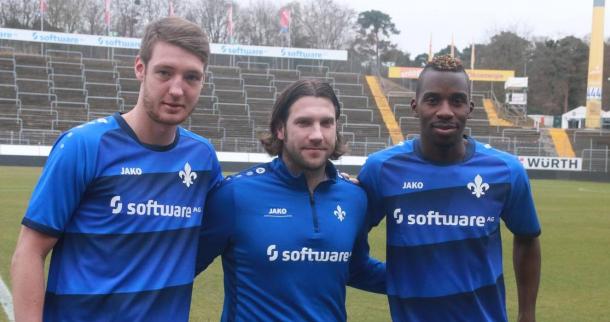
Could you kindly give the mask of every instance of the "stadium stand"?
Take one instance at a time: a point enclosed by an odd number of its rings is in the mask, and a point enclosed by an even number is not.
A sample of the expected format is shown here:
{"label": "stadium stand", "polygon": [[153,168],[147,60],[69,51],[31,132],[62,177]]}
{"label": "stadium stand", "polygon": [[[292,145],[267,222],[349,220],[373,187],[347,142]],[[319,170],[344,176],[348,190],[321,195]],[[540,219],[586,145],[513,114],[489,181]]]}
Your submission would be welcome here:
{"label": "stadium stand", "polygon": [[[342,109],[339,128],[347,142],[351,155],[367,155],[397,142],[396,137],[410,139],[419,134],[419,120],[413,116],[410,104],[415,95],[413,89],[394,85],[385,90],[383,80],[373,88],[365,76],[331,64],[310,60],[286,62],[280,59],[254,59],[238,56],[232,57],[212,55],[201,95],[195,111],[185,124],[187,128],[210,139],[219,151],[265,152],[257,139],[262,132],[267,130],[272,106],[276,98],[294,80],[314,78],[329,82],[336,90]],[[50,145],[60,133],[79,124],[119,111],[127,111],[137,103],[140,82],[135,77],[133,66],[136,50],[93,51],[73,46],[66,48],[59,46],[49,46],[44,55],[20,52],[2,43],[0,47],[0,143]],[[602,166],[607,168],[610,131],[594,131],[570,130],[562,134],[556,131],[516,125],[500,117],[492,98],[488,93],[474,93],[475,108],[468,122],[466,133],[483,142],[513,154],[528,156],[568,156],[570,148],[575,156],[587,159],[585,166],[593,169]]]}
{"label": "stadium stand", "polygon": [[563,157],[576,157],[571,143],[567,134],[565,130],[561,129],[553,129],[548,129],[548,131],[555,146],[558,156]]}
{"label": "stadium stand", "polygon": [[572,143],[575,155],[579,157],[583,158],[583,170],[594,171],[601,171],[608,172],[610,169],[610,163],[608,159],[610,148],[610,130],[597,130],[575,129],[570,129],[566,132]]}

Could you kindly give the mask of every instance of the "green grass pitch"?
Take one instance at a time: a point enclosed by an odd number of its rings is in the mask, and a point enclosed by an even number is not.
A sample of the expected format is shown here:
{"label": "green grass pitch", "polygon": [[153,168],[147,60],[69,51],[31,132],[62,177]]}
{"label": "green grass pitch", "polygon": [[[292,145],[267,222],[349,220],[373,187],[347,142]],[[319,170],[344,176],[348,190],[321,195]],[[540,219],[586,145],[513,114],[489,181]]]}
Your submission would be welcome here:
{"label": "green grass pitch", "polygon": [[[542,278],[537,307],[538,321],[608,321],[610,314],[610,216],[610,184],[569,181],[532,180],[533,192],[542,225]],[[10,167],[0,167],[0,275],[10,289],[9,270],[10,260],[20,226],[20,222],[32,190],[40,173],[40,168]],[[220,261],[216,260],[211,267],[196,279],[192,304],[191,321],[218,321],[223,301],[222,276]],[[388,307],[385,297],[348,288],[347,308],[349,321],[389,321]],[[509,320],[516,321],[516,292],[511,257],[512,239],[510,234],[503,228],[505,278],[506,282]],[[381,259],[385,258],[385,230],[383,223],[372,231],[369,238],[373,255]],[[7,321],[4,312],[0,312],[0,322]]]}

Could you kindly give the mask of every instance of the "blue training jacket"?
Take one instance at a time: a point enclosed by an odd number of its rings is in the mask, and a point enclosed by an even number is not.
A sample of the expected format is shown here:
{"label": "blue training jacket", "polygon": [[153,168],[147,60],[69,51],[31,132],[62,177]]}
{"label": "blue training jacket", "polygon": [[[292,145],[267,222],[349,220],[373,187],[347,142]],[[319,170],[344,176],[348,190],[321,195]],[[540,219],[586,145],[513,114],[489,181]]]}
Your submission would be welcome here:
{"label": "blue training jacket", "polygon": [[207,202],[200,237],[197,268],[199,273],[221,254],[224,272],[225,295],[222,321],[346,321],[345,284],[373,292],[385,293],[385,264],[369,257],[365,220],[367,205],[366,195],[363,189],[340,176],[330,161],[325,168],[329,179],[319,184],[311,195],[304,176],[293,176],[279,157],[271,162],[259,165],[227,178],[213,190]]}

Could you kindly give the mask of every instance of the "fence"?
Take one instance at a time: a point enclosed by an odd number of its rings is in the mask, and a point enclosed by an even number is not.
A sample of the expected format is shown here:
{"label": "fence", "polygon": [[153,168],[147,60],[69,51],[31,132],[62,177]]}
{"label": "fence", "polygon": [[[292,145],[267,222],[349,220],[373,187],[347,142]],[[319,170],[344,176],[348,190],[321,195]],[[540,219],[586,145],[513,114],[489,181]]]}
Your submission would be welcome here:
{"label": "fence", "polygon": [[610,164],[610,151],[607,146],[605,149],[582,149],[581,156],[583,160],[583,171],[608,173]]}

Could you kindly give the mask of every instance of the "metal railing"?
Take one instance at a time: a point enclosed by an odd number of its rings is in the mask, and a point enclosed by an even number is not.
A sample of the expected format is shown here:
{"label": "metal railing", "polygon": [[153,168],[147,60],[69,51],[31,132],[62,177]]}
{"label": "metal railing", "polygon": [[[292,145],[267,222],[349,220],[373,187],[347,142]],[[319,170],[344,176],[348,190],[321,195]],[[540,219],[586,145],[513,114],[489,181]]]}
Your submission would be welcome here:
{"label": "metal railing", "polygon": [[582,170],[592,172],[601,172],[608,173],[610,164],[610,151],[607,145],[605,149],[583,149],[580,156],[583,160]]}
{"label": "metal railing", "polygon": [[362,85],[362,74],[358,73],[344,72],[327,72],[325,77],[334,78],[342,78],[340,77],[349,78],[355,78],[356,82],[357,83],[346,83],[349,84],[353,84]]}

